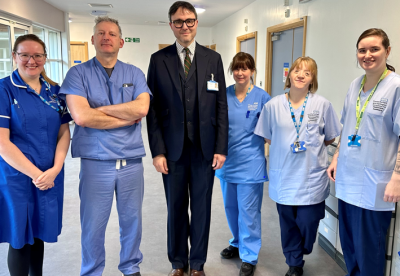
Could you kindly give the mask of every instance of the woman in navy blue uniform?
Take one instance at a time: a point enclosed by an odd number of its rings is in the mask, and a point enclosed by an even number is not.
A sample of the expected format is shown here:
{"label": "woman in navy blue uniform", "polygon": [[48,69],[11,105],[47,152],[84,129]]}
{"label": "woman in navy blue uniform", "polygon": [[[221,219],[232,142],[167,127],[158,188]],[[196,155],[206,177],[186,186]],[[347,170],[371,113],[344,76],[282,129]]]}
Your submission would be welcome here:
{"label": "woman in navy blue uniform", "polygon": [[68,124],[71,119],[64,102],[58,98],[59,86],[47,77],[44,70],[46,59],[46,48],[44,43],[36,36],[32,34],[17,37],[12,55],[17,68],[10,76],[0,80],[0,215],[1,219],[0,230],[0,242],[6,242],[10,244],[8,256],[8,265],[11,276],[37,276],[42,274],[44,242],[56,242],[62,226],[63,187],[64,177],[63,164],[69,147],[70,135]]}

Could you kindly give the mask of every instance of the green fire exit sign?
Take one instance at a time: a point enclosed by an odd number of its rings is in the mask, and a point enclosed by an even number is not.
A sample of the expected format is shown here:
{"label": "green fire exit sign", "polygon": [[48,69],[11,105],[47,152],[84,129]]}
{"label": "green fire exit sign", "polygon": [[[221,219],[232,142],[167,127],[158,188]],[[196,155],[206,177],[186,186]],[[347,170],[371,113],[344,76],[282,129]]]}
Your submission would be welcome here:
{"label": "green fire exit sign", "polygon": [[135,38],[125,37],[125,42],[127,42],[140,43],[140,38]]}

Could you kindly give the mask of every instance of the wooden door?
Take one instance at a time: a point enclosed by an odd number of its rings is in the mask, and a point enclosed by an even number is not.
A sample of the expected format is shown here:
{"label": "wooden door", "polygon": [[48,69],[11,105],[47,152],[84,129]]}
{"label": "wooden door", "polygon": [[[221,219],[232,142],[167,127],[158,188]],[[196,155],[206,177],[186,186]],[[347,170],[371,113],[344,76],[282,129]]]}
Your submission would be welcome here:
{"label": "wooden door", "polygon": [[71,62],[71,67],[75,66],[75,65],[83,63],[87,61],[88,59],[88,42],[70,42]]}

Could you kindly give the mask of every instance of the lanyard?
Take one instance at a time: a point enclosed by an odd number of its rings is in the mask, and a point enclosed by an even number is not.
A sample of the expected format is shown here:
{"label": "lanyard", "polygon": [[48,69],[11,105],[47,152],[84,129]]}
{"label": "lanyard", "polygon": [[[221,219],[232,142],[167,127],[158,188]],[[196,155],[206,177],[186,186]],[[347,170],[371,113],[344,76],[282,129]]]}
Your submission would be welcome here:
{"label": "lanyard", "polygon": [[[25,84],[29,87],[34,91],[36,95],[38,95],[43,102],[55,110],[60,113],[62,112],[63,108],[57,98],[55,98],[56,101],[58,106],[57,108],[53,106],[38,93],[27,84]],[[51,91],[51,87],[49,83],[41,76],[40,79],[46,86],[49,91],[50,93]]]}
{"label": "lanyard", "polygon": [[364,112],[370,100],[374,94],[380,82],[385,78],[388,71],[386,68],[379,80],[371,92],[364,104],[360,113],[360,99],[361,93],[363,89],[364,85],[366,81],[366,76],[364,75],[359,92],[356,105],[356,116],[357,120],[355,128],[355,135],[357,134]]}
{"label": "lanyard", "polygon": [[300,120],[298,126],[297,124],[293,110],[292,104],[291,104],[289,96],[289,92],[288,94],[288,98],[289,106],[291,114],[292,119],[297,132],[297,142],[299,139],[299,133],[302,123],[304,116],[305,109],[307,102],[309,94],[309,92],[308,92],[304,101],[301,114],[300,116]]}
{"label": "lanyard", "polygon": [[[251,83],[248,89],[244,98],[246,98],[250,92],[251,90]],[[236,92],[236,85],[234,85],[234,92]]]}

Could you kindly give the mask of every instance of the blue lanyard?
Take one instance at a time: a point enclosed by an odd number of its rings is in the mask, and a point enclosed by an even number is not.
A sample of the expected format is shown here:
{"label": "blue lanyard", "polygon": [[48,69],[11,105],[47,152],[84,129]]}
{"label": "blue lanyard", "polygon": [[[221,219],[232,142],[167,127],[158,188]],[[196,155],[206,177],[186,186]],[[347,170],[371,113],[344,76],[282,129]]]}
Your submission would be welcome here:
{"label": "blue lanyard", "polygon": [[[43,102],[55,110],[59,113],[61,113],[63,110],[63,108],[57,98],[55,98],[56,101],[58,106],[57,108],[53,106],[38,93],[27,84],[26,85],[34,91],[36,95],[38,95]],[[40,79],[46,86],[49,91],[50,93],[51,91],[51,87],[49,83],[41,76]]]}
{"label": "blue lanyard", "polygon": [[289,96],[289,92],[288,94],[288,98],[289,106],[291,114],[292,119],[297,132],[297,142],[299,139],[299,133],[302,123],[304,116],[305,109],[307,102],[309,94],[309,92],[308,92],[304,101],[301,114],[300,116],[300,120],[298,126],[297,124],[293,110],[292,104],[291,104]]}

